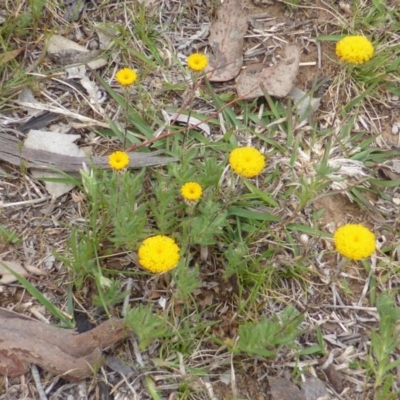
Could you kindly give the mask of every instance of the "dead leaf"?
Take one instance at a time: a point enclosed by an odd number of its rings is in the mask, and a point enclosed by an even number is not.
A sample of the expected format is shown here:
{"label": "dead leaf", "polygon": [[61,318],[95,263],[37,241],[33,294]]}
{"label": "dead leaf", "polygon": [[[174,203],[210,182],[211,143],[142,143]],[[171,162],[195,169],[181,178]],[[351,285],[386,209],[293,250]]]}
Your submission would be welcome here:
{"label": "dead leaf", "polygon": [[[28,149],[39,150],[44,150],[55,154],[82,157],[86,156],[85,152],[73,142],[80,139],[80,135],[65,134],[53,132],[37,130],[30,130],[24,143],[24,147]],[[74,185],[72,184],[45,181],[45,185],[47,190],[52,196],[57,198],[73,189]],[[64,178],[64,175],[53,171],[45,171],[42,169],[34,168],[30,171],[35,178]]]}
{"label": "dead leaf", "polygon": [[311,94],[308,94],[302,90],[296,87],[294,87],[287,96],[294,101],[295,110],[301,121],[312,118],[313,114],[319,107],[321,99],[319,98],[313,98]]}
{"label": "dead leaf", "polygon": [[216,20],[211,23],[210,30],[209,43],[212,49],[212,53],[209,57],[209,64],[206,70],[208,78],[212,82],[222,82],[230,80],[237,76],[243,63],[243,54],[244,38],[247,28],[247,16],[243,8],[241,0],[225,0],[216,12]]}
{"label": "dead leaf", "polygon": [[30,274],[41,275],[48,275],[45,271],[30,265],[23,266],[22,263],[15,261],[8,261],[0,260],[0,284],[8,284],[17,281],[17,279],[9,270],[9,269],[15,272],[24,278]]}
{"label": "dead leaf", "polygon": [[[22,103],[39,103],[34,96],[33,93],[30,88],[24,86],[18,96],[18,101]],[[29,115],[33,116],[38,115],[38,111],[37,110],[33,110],[30,108],[26,108],[22,106],[25,112]]]}
{"label": "dead leaf", "polygon": [[98,120],[87,117],[69,110],[62,106],[58,107],[51,104],[46,104],[34,102],[35,103],[15,101],[15,103],[23,106],[27,109],[31,108],[30,109],[42,111],[47,111],[52,113],[66,116],[69,118],[75,119],[82,122],[86,124],[85,126],[98,126],[108,128],[109,125]]}
{"label": "dead leaf", "polygon": [[26,373],[30,363],[36,364],[45,370],[55,375],[60,375],[64,378],[75,381],[83,379],[92,375],[94,369],[100,366],[102,362],[102,350],[122,339],[126,338],[131,333],[122,319],[112,318],[89,331],[79,334],[75,330],[58,328],[15,313],[4,309],[0,309],[0,374],[10,376],[18,376]]}
{"label": "dead leaf", "polygon": [[8,284],[17,281],[17,278],[7,269],[9,269],[24,277],[28,276],[28,271],[23,267],[21,263],[14,261],[6,261],[0,260],[0,284]]}
{"label": "dead leaf", "polygon": [[384,163],[385,164],[380,164],[379,167],[379,171],[383,173],[387,179],[391,180],[396,180],[400,178],[400,162],[396,160],[389,160]]}
{"label": "dead leaf", "polygon": [[294,87],[294,83],[298,73],[300,58],[300,48],[296,45],[288,45],[285,50],[285,58],[281,60],[278,64],[271,67],[261,63],[257,64],[252,64],[242,71],[236,81],[236,87],[239,97],[246,99],[251,99],[263,96],[263,86],[270,96],[281,98],[286,97]]}
{"label": "dead leaf", "polygon": [[17,57],[24,49],[25,48],[21,48],[14,50],[3,53],[0,53],[0,65],[3,64],[7,63]]}
{"label": "dead leaf", "polygon": [[48,40],[47,47],[47,53],[50,58],[59,65],[66,66],[75,64],[86,63],[91,69],[97,69],[109,64],[105,58],[98,58],[102,51],[97,50],[91,51],[70,40],[59,35],[54,35]]}
{"label": "dead leaf", "polygon": [[172,121],[187,124],[192,127],[196,127],[196,128],[201,130],[208,136],[212,135],[211,134],[210,126],[207,123],[203,122],[199,119],[192,116],[181,114],[180,114],[167,111],[165,112],[168,119],[168,124]]}
{"label": "dead leaf", "polygon": [[343,12],[349,16],[352,16],[353,14],[350,4],[344,1],[340,1],[339,3],[339,7]]}
{"label": "dead leaf", "polygon": [[[112,371],[117,372],[126,376],[132,377],[132,376],[135,372],[130,366],[123,362],[118,358],[114,356],[107,356],[105,359],[105,363]],[[137,373],[138,376],[141,373]]]}
{"label": "dead leaf", "polygon": [[337,370],[336,369],[333,363],[333,357],[332,353],[329,355],[325,356],[319,360],[319,364],[321,369],[323,371],[337,393],[341,393],[344,389],[343,378],[342,374]]}

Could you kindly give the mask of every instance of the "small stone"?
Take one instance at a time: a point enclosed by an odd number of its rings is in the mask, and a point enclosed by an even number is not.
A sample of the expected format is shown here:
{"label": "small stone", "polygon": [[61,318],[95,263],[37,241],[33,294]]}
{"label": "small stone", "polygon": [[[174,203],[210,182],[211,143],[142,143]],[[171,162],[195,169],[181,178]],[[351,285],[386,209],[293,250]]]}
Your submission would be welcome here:
{"label": "small stone", "polygon": [[396,123],[394,123],[392,127],[392,133],[393,135],[397,135],[399,132],[399,125]]}
{"label": "small stone", "polygon": [[400,198],[393,198],[393,200],[392,200],[395,205],[399,206],[400,204]]}
{"label": "small stone", "polygon": [[306,378],[305,382],[303,382],[301,386],[301,390],[306,399],[307,400],[317,400],[323,398],[327,398],[328,394],[326,387],[324,383],[324,382],[317,378],[312,376]]}
{"label": "small stone", "polygon": [[306,246],[308,243],[309,242],[309,238],[307,234],[301,234],[300,239],[301,243]]}
{"label": "small stone", "polygon": [[277,378],[273,379],[269,379],[269,383],[271,392],[270,400],[306,400],[304,395],[297,386],[290,381],[284,378]]}
{"label": "small stone", "polygon": [[90,50],[97,50],[99,47],[99,45],[97,41],[96,40],[92,40],[90,41],[88,46]]}

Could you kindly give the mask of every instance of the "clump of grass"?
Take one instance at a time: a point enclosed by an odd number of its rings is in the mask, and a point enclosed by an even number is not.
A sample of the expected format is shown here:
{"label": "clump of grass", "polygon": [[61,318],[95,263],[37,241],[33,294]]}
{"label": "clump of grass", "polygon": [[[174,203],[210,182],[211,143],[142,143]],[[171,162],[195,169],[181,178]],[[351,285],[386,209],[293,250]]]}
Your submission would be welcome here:
{"label": "clump of grass", "polygon": [[[374,175],[371,167],[399,154],[382,151],[373,146],[375,137],[353,132],[358,114],[368,101],[386,91],[396,92],[398,77],[394,74],[400,62],[398,45],[379,32],[375,21],[385,20],[396,26],[396,11],[375,3],[367,9],[357,2],[354,17],[341,34],[355,34],[364,27],[375,46],[375,55],[363,65],[343,65],[336,84],[350,83],[343,109],[338,106],[334,113],[344,119],[339,133],[331,127],[322,130],[314,123],[303,132],[289,104],[267,96],[264,102],[244,102],[226,94],[217,94],[204,75],[205,55],[197,54],[188,60],[190,71],[181,66],[190,82],[184,87],[167,83],[161,92],[190,90],[183,105],[172,108],[176,114],[168,122],[163,107],[153,107],[153,96],[140,81],[164,63],[159,47],[162,36],[154,27],[154,18],[147,19],[144,5],[136,4],[131,14],[141,49],[129,45],[130,25],[118,27],[122,36],[113,39],[126,66],[134,59],[135,65],[116,79],[124,88],[122,94],[97,73],[93,73],[123,113],[122,123],[109,120],[110,128],[99,132],[117,139],[118,154],[111,152],[110,163],[111,171],[98,170],[95,166],[85,166],[77,189],[82,192],[84,220],[73,224],[66,251],[56,256],[69,268],[70,293],[87,299],[87,305],[98,307],[110,315],[131,293],[124,288],[127,277],[134,277],[143,293],[124,310],[125,319],[137,336],[141,352],[148,350],[153,342],[159,342],[160,355],[171,368],[177,368],[176,353],[183,359],[205,344],[228,346],[233,356],[244,354],[260,358],[274,358],[288,348],[296,349],[296,358],[325,351],[322,328],[317,329],[317,344],[308,348],[295,346],[296,339],[303,334],[305,315],[286,303],[299,300],[291,293],[292,287],[304,287],[303,294],[321,274],[315,261],[320,259],[332,237],[319,222],[324,210],[311,210],[315,201],[331,194],[334,185],[367,210],[371,209],[367,194],[373,193],[385,198],[385,184]],[[371,340],[371,353],[365,365],[370,375],[376,377],[375,390],[377,396],[391,396],[394,382],[392,371],[398,364],[389,357],[398,344],[395,336],[397,309],[383,294],[377,301],[381,321]],[[233,282],[234,288],[223,297],[225,306],[232,309],[232,337],[220,337],[212,330],[222,322],[217,312],[221,304],[199,301],[199,292]],[[134,170],[128,168],[130,150],[148,152],[150,147],[176,157],[180,161],[161,168]],[[139,253],[147,238],[169,237],[178,247],[167,266],[161,263],[165,249],[155,247],[157,269],[151,256],[148,264]],[[340,156],[369,171],[355,182],[351,173],[346,176],[341,165],[331,162]],[[59,319],[63,316],[23,280],[22,284]],[[282,306],[274,316],[266,318],[265,307],[272,297]],[[221,133],[215,142],[200,132],[202,123]],[[111,268],[107,262],[122,255],[130,261],[119,268]],[[205,115],[195,110],[196,101],[212,105],[213,111]],[[154,398],[160,397],[150,376],[146,386]],[[11,242],[15,239],[10,232],[0,228],[1,237]],[[180,388],[183,397],[188,395],[191,386],[185,382]],[[33,17],[42,11],[43,2],[37,2]],[[153,294],[158,290],[164,294],[162,299]],[[324,39],[339,40],[338,34]],[[68,320],[62,320],[65,325],[74,325]],[[143,282],[152,287],[145,291]],[[136,69],[141,77],[136,83]],[[367,265],[367,272],[372,273],[372,267]]]}

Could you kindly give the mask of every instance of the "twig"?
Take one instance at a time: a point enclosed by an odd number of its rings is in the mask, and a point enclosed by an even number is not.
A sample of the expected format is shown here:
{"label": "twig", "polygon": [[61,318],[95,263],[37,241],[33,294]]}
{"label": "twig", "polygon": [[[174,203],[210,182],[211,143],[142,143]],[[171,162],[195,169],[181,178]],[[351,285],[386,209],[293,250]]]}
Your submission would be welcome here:
{"label": "twig", "polygon": [[377,308],[375,307],[368,307],[347,305],[336,305],[325,304],[320,307],[322,308],[326,307],[325,308],[344,309],[350,309],[357,310],[368,311],[377,312]]}
{"label": "twig", "polygon": [[134,351],[135,356],[138,363],[143,369],[145,365],[145,364],[143,360],[142,356],[140,352],[139,347],[135,338],[132,338],[132,340]]}
{"label": "twig", "polygon": [[51,197],[49,196],[45,196],[43,197],[38,199],[34,199],[30,200],[22,201],[12,203],[8,203],[4,204],[5,203],[0,202],[0,208],[4,208],[16,206],[20,206],[34,204],[40,203],[45,201],[49,199]]}
{"label": "twig", "polygon": [[31,364],[31,371],[33,378],[35,382],[36,388],[37,389],[40,400],[48,400],[48,399],[43,388],[42,382],[41,381],[39,372],[37,367],[35,364]]}
{"label": "twig", "polygon": [[[318,63],[318,69],[321,69],[322,65],[321,44],[319,40],[315,40],[315,43],[317,47]],[[318,36],[318,32],[316,27],[314,25],[314,29],[316,33],[316,36]]]}
{"label": "twig", "polygon": [[122,310],[122,315],[125,319],[126,316],[127,310],[129,304],[130,298],[130,293],[132,289],[133,285],[133,279],[129,277],[126,286],[127,294],[124,299]]}

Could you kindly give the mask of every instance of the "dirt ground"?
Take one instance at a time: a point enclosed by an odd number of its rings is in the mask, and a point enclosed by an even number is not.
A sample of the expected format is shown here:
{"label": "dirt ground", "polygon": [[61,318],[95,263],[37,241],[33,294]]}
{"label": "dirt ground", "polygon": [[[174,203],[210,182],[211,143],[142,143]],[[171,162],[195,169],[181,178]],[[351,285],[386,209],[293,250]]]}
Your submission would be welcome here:
{"label": "dirt ground", "polygon": [[[369,278],[364,268],[350,265],[343,272],[343,281],[331,278],[337,272],[337,257],[332,255],[310,263],[310,267],[319,278],[310,278],[310,291],[306,293],[295,284],[286,290],[300,293],[295,303],[307,316],[306,334],[302,340],[307,344],[307,335],[312,336],[315,326],[322,326],[328,349],[337,370],[330,365],[323,370],[318,360],[310,357],[302,363],[329,388],[329,399],[347,399],[362,400],[372,398],[364,385],[363,376],[357,368],[350,370],[344,366],[367,354],[365,345],[376,318],[376,311],[369,310],[369,300],[365,292]],[[0,242],[0,258],[4,260],[17,260],[40,269],[44,274],[29,274],[28,279],[54,304],[62,309],[66,305],[68,272],[54,256],[54,252],[62,254],[70,234],[69,223],[79,224],[84,217],[83,204],[84,199],[76,189],[54,200],[48,196],[43,184],[7,163],[1,163],[0,198],[1,202],[0,223],[22,240],[12,243]],[[318,79],[326,79],[327,84],[321,88],[321,105],[315,117],[322,128],[328,126],[335,121],[335,108],[343,94],[332,84],[339,73],[339,66],[335,59],[334,43],[329,41],[316,42],[313,38],[319,35],[340,34],[338,27],[331,23],[333,9],[346,17],[345,11],[341,11],[336,1],[304,2],[301,7],[292,9],[280,1],[270,0],[264,1],[242,0],[251,22],[245,41],[245,65],[259,61],[274,62],[280,54],[267,49],[280,42],[298,43],[302,46],[301,63],[296,86],[306,91],[312,88]],[[270,363],[257,358],[237,357],[235,386],[219,378],[232,368],[228,352],[218,354],[216,345],[208,342],[209,348],[199,349],[198,357],[211,366],[210,375],[202,380],[189,372],[176,369],[171,379],[160,374],[153,377],[164,399],[173,400],[178,398],[223,400],[234,399],[263,400],[296,400],[296,394],[280,392],[281,398],[271,392],[272,377],[292,377],[291,372],[296,366],[288,354]],[[107,365],[96,378],[83,384],[70,383],[60,379],[53,381],[51,374],[42,372],[41,378],[48,390],[48,399],[151,399],[143,379],[139,370],[128,370],[128,376],[124,375],[120,367],[114,368],[109,358]],[[222,306],[210,313],[210,319],[220,322],[213,327],[213,334],[223,343],[237,336],[238,323],[231,299],[238,294],[235,278],[224,280],[222,271],[217,272],[218,254],[211,249],[208,261],[203,264],[201,275],[204,285],[193,294],[201,311],[215,304]],[[331,234],[336,227],[348,222],[364,223],[368,226],[382,222],[380,214],[367,213],[346,195],[338,190],[316,200],[309,206],[309,213],[325,210],[318,224]],[[45,310],[17,282],[0,286],[0,307],[48,320]],[[33,399],[39,397],[32,375],[29,373],[19,378],[0,378],[0,399]],[[161,276],[158,280],[138,279],[130,293],[133,298],[159,299],[169,291],[169,281]],[[388,110],[382,106],[376,112],[380,113],[379,123],[371,124],[372,135],[378,127],[384,141],[395,149],[399,147],[398,135],[392,134],[392,127],[399,109]],[[187,15],[182,26],[196,32],[213,17],[208,1],[193,1],[193,15]],[[107,357],[116,357],[135,364],[135,351],[133,342],[129,340],[107,351]],[[100,155],[106,154],[113,145],[94,139],[89,130],[81,129],[80,146],[92,145],[95,152]],[[132,263],[125,254],[107,259],[104,264],[107,268],[122,270]],[[75,299],[82,311],[90,308],[92,287],[88,288]],[[189,387],[200,389],[185,397],[178,397],[177,387],[184,380],[190,381]],[[69,36],[75,38],[85,32],[83,19],[77,21]],[[144,355],[143,364],[160,368],[151,361],[158,352],[154,348]],[[277,258],[277,266],[293,263],[293,257],[282,254]],[[167,2],[171,15],[179,9],[179,2]],[[163,77],[150,77],[143,85],[156,85]],[[216,84],[216,90],[231,90],[232,82],[222,85]],[[83,18],[98,18],[96,11],[91,8]],[[309,216],[304,213],[295,222],[307,224]],[[179,317],[183,305],[175,302],[174,314]],[[313,293],[312,285],[327,287],[317,295]],[[394,236],[388,227],[384,232],[387,240]],[[320,251],[333,246],[330,242],[324,241]],[[370,198],[372,210],[379,200]],[[264,306],[268,308],[274,301],[267,299]],[[170,41],[175,46],[174,38],[171,32]],[[94,118],[89,109],[87,115]],[[343,305],[353,305],[347,309]]]}

